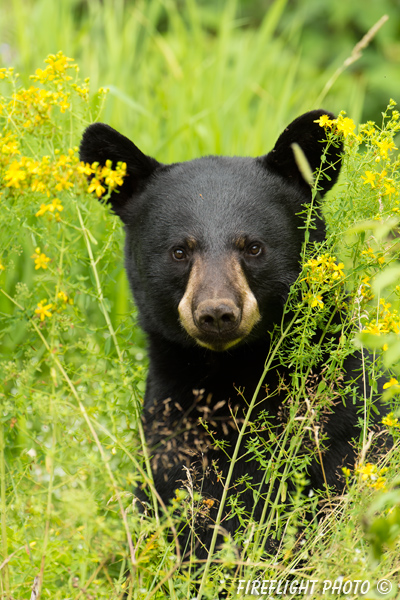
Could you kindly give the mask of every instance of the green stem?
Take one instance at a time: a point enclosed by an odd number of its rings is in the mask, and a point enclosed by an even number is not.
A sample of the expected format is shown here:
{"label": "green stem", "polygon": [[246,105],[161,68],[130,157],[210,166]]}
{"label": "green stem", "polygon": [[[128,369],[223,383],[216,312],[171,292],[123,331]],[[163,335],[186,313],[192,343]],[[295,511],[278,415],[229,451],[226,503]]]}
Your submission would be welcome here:
{"label": "green stem", "polygon": [[1,490],[1,525],[2,539],[3,569],[3,578],[7,599],[10,595],[9,578],[8,566],[7,562],[8,556],[7,531],[6,522],[6,488],[5,465],[5,457],[4,453],[5,449],[4,428],[4,424],[0,421],[0,468]]}
{"label": "green stem", "polygon": [[[119,346],[118,340],[108,312],[105,305],[103,292],[97,268],[97,261],[95,261],[87,228],[84,224],[82,216],[78,205],[76,204],[77,213],[85,241],[89,257],[91,267],[94,275],[97,291],[98,299],[108,328],[116,349],[122,373],[124,379],[126,375],[126,367],[123,354]],[[148,452],[142,422],[139,414],[140,408],[140,403],[134,390],[132,390],[133,396],[135,400],[136,412],[136,422],[140,438],[141,445],[147,472],[150,479],[152,478],[152,474],[149,455]],[[158,504],[157,499],[151,486],[151,495],[157,523],[159,523]]]}
{"label": "green stem", "polygon": [[262,384],[280,347],[298,316],[300,311],[297,311],[284,331],[273,349],[267,358],[262,375],[255,390],[244,420],[243,424],[239,433],[231,461],[228,473],[226,478],[214,528],[213,534],[200,586],[196,600],[201,600],[202,594],[210,567],[218,534],[219,526],[221,521],[226,500],[234,468],[244,435],[246,431],[252,412],[257,400]]}

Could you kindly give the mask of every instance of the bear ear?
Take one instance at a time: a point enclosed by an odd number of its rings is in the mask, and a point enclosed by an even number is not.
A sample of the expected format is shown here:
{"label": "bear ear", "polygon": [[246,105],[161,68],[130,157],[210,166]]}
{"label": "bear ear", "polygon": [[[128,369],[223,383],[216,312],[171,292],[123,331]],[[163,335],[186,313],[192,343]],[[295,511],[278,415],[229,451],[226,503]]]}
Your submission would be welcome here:
{"label": "bear ear", "polygon": [[331,119],[335,118],[332,113],[319,109],[304,114],[293,121],[283,132],[278,139],[273,150],[261,158],[263,164],[294,184],[299,185],[310,192],[310,185],[303,176],[296,161],[293,144],[299,146],[306,158],[313,174],[320,167],[323,154],[325,153],[323,173],[318,180],[318,191],[322,197],[337,181],[341,166],[343,144],[337,141],[328,143],[325,129],[316,122],[325,114]]}
{"label": "bear ear", "polygon": [[126,176],[122,185],[112,192],[108,201],[116,214],[123,218],[124,209],[127,202],[146,185],[146,181],[160,165],[156,160],[143,154],[130,140],[106,124],[100,123],[94,123],[85,130],[80,145],[80,161],[91,164],[97,162],[103,167],[107,160],[111,160],[114,169],[119,161],[125,162],[127,166]]}

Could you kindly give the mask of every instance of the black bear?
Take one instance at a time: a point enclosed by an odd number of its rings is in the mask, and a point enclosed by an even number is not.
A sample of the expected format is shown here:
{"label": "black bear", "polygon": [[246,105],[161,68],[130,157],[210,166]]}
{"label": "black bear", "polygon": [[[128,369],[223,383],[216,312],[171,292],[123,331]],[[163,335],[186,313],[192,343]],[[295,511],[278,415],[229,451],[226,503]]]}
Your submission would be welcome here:
{"label": "black bear", "polygon": [[[229,494],[237,495],[245,515],[261,520],[265,502],[273,502],[277,489],[270,490],[266,471],[248,450],[246,433],[242,436],[240,448],[235,446],[243,423],[252,425],[264,414],[267,424],[260,426],[258,436],[268,437],[274,426],[282,427],[285,411],[290,368],[274,364],[265,376],[262,387],[258,385],[271,344],[271,332],[281,321],[290,288],[300,274],[300,256],[305,237],[304,208],[312,199],[312,192],[292,146],[299,145],[313,173],[324,163],[324,176],[318,180],[320,198],[336,183],[340,171],[342,147],[328,142],[326,133],[317,120],[327,111],[319,110],[306,113],[295,120],[284,130],[272,151],[258,158],[209,156],[185,162],[165,165],[144,154],[127,138],[105,124],[94,123],[85,130],[80,148],[80,159],[87,163],[126,162],[127,173],[122,186],[107,199],[126,227],[125,267],[143,328],[147,335],[150,362],[143,411],[144,430],[150,451],[155,487],[166,505],[173,497],[177,488],[192,488],[200,493],[199,508],[192,527],[186,527],[180,538],[183,552],[193,552],[203,559],[209,549],[224,486],[235,450],[235,461],[229,484]],[[354,465],[355,455],[352,440],[359,437],[358,416],[360,404],[350,399],[345,403],[336,399],[320,420],[324,439],[322,453],[310,460],[307,472],[310,488],[340,487],[341,467]],[[221,530],[233,535],[239,526],[239,517],[225,504],[220,521]],[[317,207],[308,235],[310,243],[324,241],[325,224]],[[359,357],[349,355],[342,372],[356,373],[360,365]],[[251,415],[245,413],[258,386],[259,390]],[[260,445],[265,466],[272,455]],[[360,378],[358,385],[361,398],[364,383]],[[223,540],[222,534],[218,533],[217,543]]]}

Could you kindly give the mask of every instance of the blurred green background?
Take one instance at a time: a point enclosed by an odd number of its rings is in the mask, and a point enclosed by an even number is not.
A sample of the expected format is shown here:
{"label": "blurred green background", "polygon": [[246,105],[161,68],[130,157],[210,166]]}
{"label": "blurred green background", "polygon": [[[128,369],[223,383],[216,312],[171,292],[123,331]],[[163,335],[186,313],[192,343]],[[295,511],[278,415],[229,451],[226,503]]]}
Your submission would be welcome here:
{"label": "blurred green background", "polygon": [[[24,84],[48,54],[60,50],[77,61],[81,68],[82,77],[91,77],[92,91],[102,86],[111,88],[102,119],[132,137],[144,151],[167,161],[187,159],[204,153],[255,154],[267,151],[282,128],[293,118],[302,112],[320,105],[334,112],[345,110],[355,121],[378,120],[390,97],[400,100],[400,0],[330,0],[224,0],[11,0],[0,5],[0,63],[17,68]],[[385,13],[389,19],[364,51],[363,56],[342,74],[325,97],[320,97],[327,82],[350,54],[354,46]]]}
{"label": "blurred green background", "polygon": [[[54,355],[61,360],[99,436],[128,510],[141,447],[137,411],[144,388],[146,365],[144,336],[138,327],[123,267],[123,231],[119,221],[93,198],[76,196],[72,190],[60,198],[65,207],[59,222],[36,217],[41,203],[50,201],[44,193],[4,188],[0,231],[1,287],[7,295],[0,294],[1,400],[0,459],[2,543],[0,562],[11,560],[1,574],[6,582],[9,568],[12,597],[29,598],[34,576],[41,565],[46,586],[42,596],[58,600],[76,596],[76,581],[85,589],[101,569],[94,598],[122,598],[126,566],[126,537],[104,462],[67,383],[53,367]],[[15,66],[23,86],[38,85],[29,78],[49,54],[61,50],[79,64],[81,78],[91,77],[92,100],[79,111],[72,108],[62,115],[55,107],[48,128],[30,131],[24,151],[43,156],[77,145],[87,124],[97,116],[95,91],[101,86],[111,89],[100,118],[130,137],[144,152],[168,163],[211,153],[255,155],[267,153],[284,127],[302,112],[321,106],[336,113],[344,109],[354,121],[374,120],[379,124],[390,97],[400,102],[400,0],[206,0],[0,0],[0,67]],[[344,516],[342,530],[336,524],[331,548],[323,550],[330,537],[315,537],[320,553],[313,558],[326,577],[342,573],[358,577],[355,549],[361,534],[356,528],[365,505],[355,502],[356,518]],[[39,326],[50,346],[49,352],[33,328],[35,309],[43,298],[54,298],[60,288],[75,302]],[[335,79],[335,75],[363,36],[386,13],[389,18],[363,52],[362,57]],[[343,188],[339,209],[355,219],[365,218],[351,204],[353,196]],[[32,257],[37,246],[52,259],[48,270],[35,270]],[[141,545],[146,544],[137,512],[129,512],[132,535]],[[153,590],[159,565],[154,559],[141,585]],[[24,135],[4,111],[4,125],[23,139]],[[0,81],[0,94],[12,95],[8,80]],[[359,164],[354,169],[365,196],[368,190],[360,181]],[[375,196],[371,195],[371,210],[377,211]],[[27,543],[35,544],[29,554],[23,549]],[[331,560],[337,561],[339,571],[331,569]],[[135,579],[133,589],[138,598],[139,585]]]}

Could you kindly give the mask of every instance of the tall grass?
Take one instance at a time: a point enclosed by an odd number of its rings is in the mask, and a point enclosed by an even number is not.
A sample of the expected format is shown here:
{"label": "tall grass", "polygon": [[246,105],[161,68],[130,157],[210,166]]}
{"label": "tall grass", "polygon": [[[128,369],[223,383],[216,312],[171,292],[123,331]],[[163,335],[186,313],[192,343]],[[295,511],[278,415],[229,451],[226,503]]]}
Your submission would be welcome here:
{"label": "tall grass", "polygon": [[[36,216],[41,206],[55,199],[37,190],[1,188],[0,289],[1,356],[0,421],[1,593],[4,598],[27,598],[36,576],[42,598],[123,598],[190,598],[190,575],[177,572],[176,548],[165,535],[179,526],[171,511],[166,513],[153,489],[151,515],[138,513],[132,486],[151,481],[139,416],[146,371],[145,347],[122,269],[122,232],[117,219],[85,192],[74,162],[71,178],[75,188],[58,192],[64,210]],[[79,62],[81,78],[91,77],[91,95],[86,101],[71,90],[72,106],[63,114],[56,101],[48,119],[34,128],[24,127],[27,115],[17,110],[12,119],[2,112],[3,133],[12,131],[20,142],[20,154],[38,161],[49,155],[51,166],[77,144],[86,124],[100,118],[129,135],[143,151],[169,163],[211,153],[260,155],[268,151],[284,126],[295,116],[312,107],[339,64],[334,58],[324,74],[302,59],[302,20],[282,30],[281,23],[290,6],[286,0],[273,1],[256,30],[240,20],[240,6],[233,0],[213,6],[188,0],[184,3],[169,1],[30,1],[14,0],[0,7],[0,32],[25,87],[36,84],[28,76],[43,65],[44,57],[61,49]],[[300,495],[292,500],[293,511],[286,521],[282,506],[278,506],[267,527],[283,531],[279,566],[257,554],[262,545],[262,532],[258,532],[250,564],[242,566],[229,542],[204,583],[206,596],[214,599],[223,577],[232,592],[231,574],[249,577],[260,568],[271,578],[286,575],[305,557],[309,562],[307,573],[322,579],[344,575],[355,578],[369,569],[370,577],[396,575],[396,551],[387,552],[383,537],[384,567],[369,556],[360,520],[376,490],[362,483],[362,475],[344,499],[338,499],[321,527],[303,537],[301,554],[293,552],[304,503]],[[387,232],[397,225],[384,220],[396,218],[395,194],[381,212],[376,188],[365,186],[361,177],[375,160],[373,145],[368,153],[350,160],[343,186],[326,208],[336,246],[340,246],[353,288],[363,274],[382,270],[381,256],[394,263],[397,249]],[[332,87],[323,104],[337,113],[343,107],[357,120],[366,91],[362,81],[344,76],[346,95]],[[366,532],[379,548],[379,536],[374,534],[374,504],[367,514]],[[395,289],[395,275],[389,273],[376,294]],[[42,253],[51,259],[46,268],[35,269],[35,261]],[[51,304],[51,315],[40,319],[40,306]],[[106,101],[95,91],[101,86],[111,88]],[[1,94],[10,95],[14,88],[2,80]],[[392,461],[388,482],[393,480],[397,462]],[[389,338],[390,352],[396,357],[396,342]],[[390,518],[385,506],[378,506],[385,520]],[[360,254],[370,243],[373,256]],[[398,187],[395,160],[391,176]],[[375,316],[379,323],[378,295]],[[299,473],[299,490],[305,484]]]}

